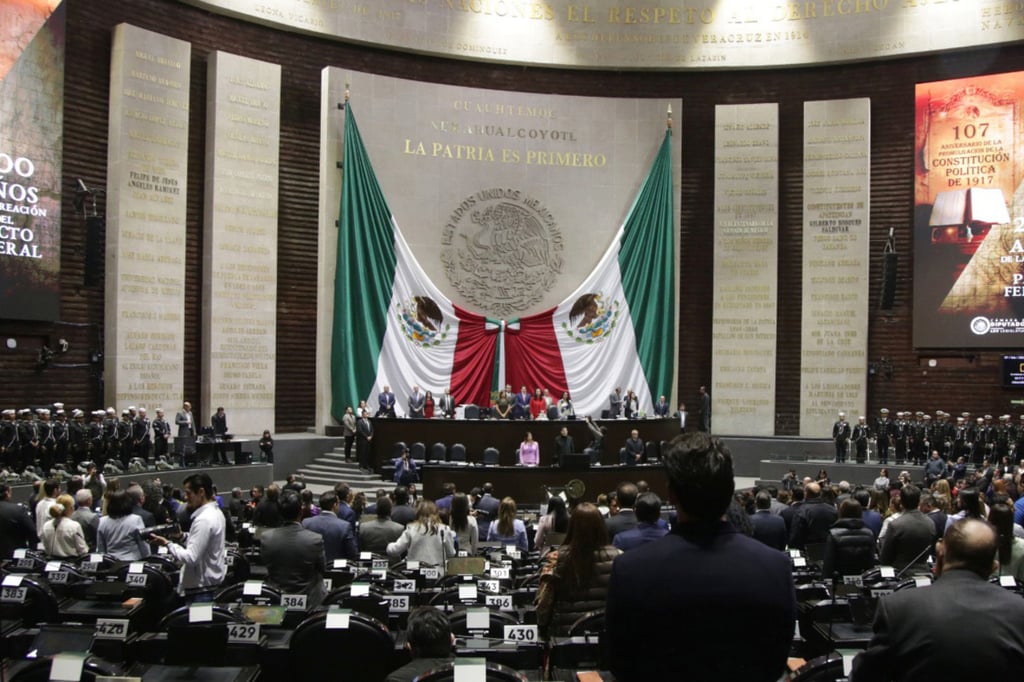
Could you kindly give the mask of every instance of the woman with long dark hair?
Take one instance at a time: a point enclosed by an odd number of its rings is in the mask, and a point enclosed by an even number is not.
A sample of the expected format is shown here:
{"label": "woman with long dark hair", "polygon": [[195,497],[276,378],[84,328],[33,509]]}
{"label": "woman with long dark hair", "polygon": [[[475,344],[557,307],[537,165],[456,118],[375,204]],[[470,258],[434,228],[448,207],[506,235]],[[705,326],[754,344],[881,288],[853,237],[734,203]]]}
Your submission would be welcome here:
{"label": "woman with long dark hair", "polygon": [[548,500],[547,513],[538,522],[534,544],[539,551],[550,543],[547,536],[551,533],[564,534],[568,531],[569,518],[565,501],[559,496],[553,496]]}
{"label": "woman with long dark hair", "polygon": [[1019,584],[1024,584],[1024,539],[1014,537],[1014,508],[1004,502],[1000,501],[992,505],[989,512],[988,520],[996,530],[998,538],[998,560],[999,566],[997,572],[999,576],[1013,576]]}
{"label": "woman with long dark hair", "polygon": [[464,493],[459,492],[453,495],[451,509],[451,528],[455,535],[458,550],[465,551],[471,556],[477,553],[479,534],[477,522],[470,512],[469,497]]}
{"label": "woman with long dark hair", "polygon": [[622,551],[609,544],[605,521],[597,507],[590,503],[583,503],[576,507],[569,521],[565,544],[550,553],[541,573],[541,580],[536,602],[538,623],[542,637],[565,636],[573,623],[588,612],[605,608],[612,563]]}

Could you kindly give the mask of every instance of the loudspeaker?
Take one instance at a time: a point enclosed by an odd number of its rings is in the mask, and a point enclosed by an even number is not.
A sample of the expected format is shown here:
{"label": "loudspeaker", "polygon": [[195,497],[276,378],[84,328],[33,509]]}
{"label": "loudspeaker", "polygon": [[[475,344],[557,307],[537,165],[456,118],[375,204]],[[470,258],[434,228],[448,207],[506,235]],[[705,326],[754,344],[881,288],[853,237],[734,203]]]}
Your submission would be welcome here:
{"label": "loudspeaker", "polygon": [[891,310],[894,305],[898,264],[897,254],[894,252],[888,252],[883,254],[882,284],[880,297],[879,308],[883,310]]}
{"label": "loudspeaker", "polygon": [[105,217],[99,216],[90,216],[85,218],[87,230],[86,235],[84,273],[83,282],[86,287],[94,286],[103,283],[104,279],[105,253]]}

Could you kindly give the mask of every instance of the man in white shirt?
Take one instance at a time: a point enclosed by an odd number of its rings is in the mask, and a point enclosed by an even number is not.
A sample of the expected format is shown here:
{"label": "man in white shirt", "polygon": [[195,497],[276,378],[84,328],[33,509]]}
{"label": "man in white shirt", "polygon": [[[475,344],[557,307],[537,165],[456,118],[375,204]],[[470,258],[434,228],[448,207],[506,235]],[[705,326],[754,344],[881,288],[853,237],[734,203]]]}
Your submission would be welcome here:
{"label": "man in white shirt", "polygon": [[44,495],[42,499],[36,504],[34,513],[38,537],[42,538],[42,529],[46,522],[51,518],[49,513],[50,507],[56,504],[56,498],[60,492],[60,482],[54,479],[47,479],[42,483]]}
{"label": "man in white shirt", "polygon": [[150,536],[154,542],[167,547],[171,556],[182,564],[178,592],[189,602],[211,601],[215,592],[224,581],[227,570],[225,546],[225,518],[214,497],[212,480],[208,474],[200,472],[188,476],[184,482],[184,492],[188,508],[192,511],[189,532],[183,535],[184,546],[172,542],[166,538],[156,535]]}

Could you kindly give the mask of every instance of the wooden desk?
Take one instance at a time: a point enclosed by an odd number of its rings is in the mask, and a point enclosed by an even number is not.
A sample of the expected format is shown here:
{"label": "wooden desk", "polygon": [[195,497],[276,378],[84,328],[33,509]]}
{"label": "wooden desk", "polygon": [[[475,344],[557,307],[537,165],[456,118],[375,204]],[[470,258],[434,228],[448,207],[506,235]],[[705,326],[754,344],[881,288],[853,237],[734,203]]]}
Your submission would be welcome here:
{"label": "wooden desk", "polygon": [[494,483],[496,497],[512,496],[519,506],[545,504],[547,498],[545,488],[549,486],[562,487],[572,479],[582,480],[586,488],[584,500],[594,502],[599,493],[611,492],[623,481],[645,480],[653,491],[667,504],[668,496],[667,476],[664,467],[659,464],[635,466],[609,466],[593,467],[584,471],[567,471],[551,467],[498,467],[443,465],[428,465],[422,467],[420,489],[424,498],[436,499],[442,496],[441,490],[445,482],[455,483],[457,490],[466,492],[486,482]]}
{"label": "wooden desk", "polygon": [[[374,418],[373,461],[379,470],[382,465],[391,464],[395,442],[404,442],[408,447],[417,442],[423,442],[429,459],[431,445],[440,442],[449,447],[456,442],[466,446],[468,462],[481,462],[486,447],[493,447],[499,450],[499,465],[511,467],[516,464],[515,453],[528,430],[539,444],[541,468],[554,464],[554,442],[562,427],[567,427],[574,441],[576,452],[582,453],[592,438],[584,420],[568,420],[564,421],[404,419]],[[646,441],[670,441],[680,434],[678,420],[670,419],[602,420],[595,422],[606,429],[601,465],[619,465],[619,451],[634,428],[639,431],[639,436]]]}

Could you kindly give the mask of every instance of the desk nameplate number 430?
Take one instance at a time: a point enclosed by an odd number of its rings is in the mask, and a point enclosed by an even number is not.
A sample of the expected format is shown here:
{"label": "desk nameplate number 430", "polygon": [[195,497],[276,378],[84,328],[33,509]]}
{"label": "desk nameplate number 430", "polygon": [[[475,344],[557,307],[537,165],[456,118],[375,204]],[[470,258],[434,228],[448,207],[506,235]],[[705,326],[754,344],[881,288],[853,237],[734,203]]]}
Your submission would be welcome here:
{"label": "desk nameplate number 430", "polygon": [[115,619],[99,618],[96,623],[96,627],[94,635],[94,639],[102,639],[123,641],[127,638],[129,621],[126,619]]}
{"label": "desk nameplate number 430", "polygon": [[504,625],[504,641],[512,643],[535,643],[539,641],[538,629],[537,625]]}

